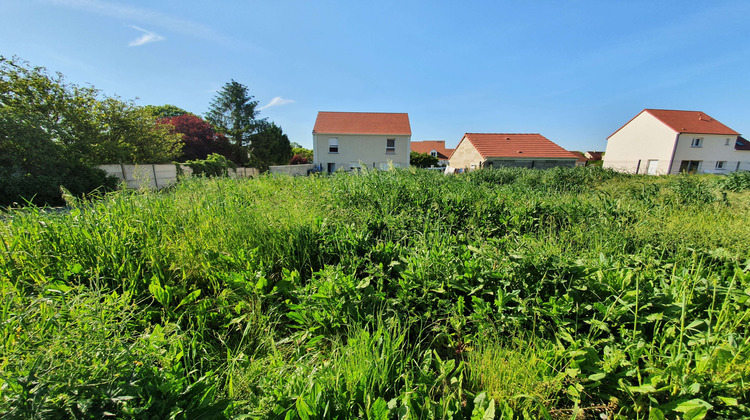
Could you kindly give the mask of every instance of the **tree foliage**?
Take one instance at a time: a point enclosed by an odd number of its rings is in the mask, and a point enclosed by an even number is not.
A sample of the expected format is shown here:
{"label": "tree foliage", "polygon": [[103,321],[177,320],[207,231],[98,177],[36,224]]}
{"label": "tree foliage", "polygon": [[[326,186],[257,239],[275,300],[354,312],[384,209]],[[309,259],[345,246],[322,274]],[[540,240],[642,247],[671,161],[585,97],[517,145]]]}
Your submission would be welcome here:
{"label": "tree foliage", "polygon": [[91,118],[87,121],[88,129],[94,134],[92,143],[84,145],[90,149],[81,151],[91,165],[113,163],[167,163],[172,161],[180,154],[182,145],[180,134],[172,133],[169,127],[156,123],[156,119],[141,107],[136,106],[130,101],[126,102],[115,98],[106,98],[100,101],[95,102]]}
{"label": "tree foliage", "polygon": [[292,156],[292,148],[288,138],[281,128],[274,123],[261,122],[259,125],[259,131],[251,137],[250,151],[251,163],[262,172],[268,170],[269,165],[286,165],[290,160]]}
{"label": "tree foliage", "polygon": [[109,163],[156,163],[169,162],[180,153],[180,136],[169,133],[168,127],[158,127],[153,116],[131,102],[104,96],[95,88],[67,83],[61,74],[50,75],[43,67],[34,67],[15,57],[11,59],[0,56],[0,170],[2,203],[7,204],[34,197],[33,202],[39,204],[57,204],[61,203],[60,186],[64,186],[73,193],[84,194],[104,182],[111,185],[102,171],[94,170],[95,165]]}
{"label": "tree foliage", "polygon": [[254,96],[249,94],[247,87],[231,79],[221,90],[214,99],[206,116],[206,120],[214,126],[220,132],[226,135],[233,144],[242,147],[249,147],[252,135],[256,133],[263,120],[257,120],[260,110],[257,110],[258,101],[253,100]]}
{"label": "tree foliage", "polygon": [[309,149],[307,149],[296,143],[292,143],[292,154],[294,155],[298,155],[304,158],[309,162],[313,162],[314,158],[313,154],[313,150]]}
{"label": "tree foliage", "polygon": [[306,164],[310,163],[310,162],[307,158],[303,156],[295,153],[289,163],[289,165],[293,165]]}
{"label": "tree foliage", "polygon": [[410,154],[410,165],[415,166],[421,168],[426,168],[437,165],[438,161],[438,158],[427,153],[420,153],[412,151]]}
{"label": "tree foliage", "polygon": [[176,161],[183,162],[189,160],[202,160],[207,158],[210,154],[215,153],[227,157],[231,156],[230,145],[228,139],[222,134],[216,133],[212,126],[199,117],[189,113],[160,119],[159,123],[169,126],[172,133],[178,133],[182,138],[182,154]]}
{"label": "tree foliage", "polygon": [[148,105],[144,106],[144,110],[153,116],[160,119],[163,118],[168,118],[175,117],[187,114],[193,115],[193,114],[183,109],[176,106],[169,104],[156,106],[154,105]]}

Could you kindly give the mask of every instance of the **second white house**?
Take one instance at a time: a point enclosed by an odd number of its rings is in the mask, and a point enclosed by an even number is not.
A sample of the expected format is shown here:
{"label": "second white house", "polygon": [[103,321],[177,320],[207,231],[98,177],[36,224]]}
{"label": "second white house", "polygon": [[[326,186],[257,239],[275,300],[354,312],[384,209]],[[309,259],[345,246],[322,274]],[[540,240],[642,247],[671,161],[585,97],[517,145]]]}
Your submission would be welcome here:
{"label": "second white house", "polygon": [[607,146],[603,161],[603,167],[625,172],[656,175],[665,174],[676,174],[681,172],[700,173],[726,173],[738,170],[750,170],[750,152],[744,146],[744,141],[737,132],[701,111],[645,109],[607,138]]}

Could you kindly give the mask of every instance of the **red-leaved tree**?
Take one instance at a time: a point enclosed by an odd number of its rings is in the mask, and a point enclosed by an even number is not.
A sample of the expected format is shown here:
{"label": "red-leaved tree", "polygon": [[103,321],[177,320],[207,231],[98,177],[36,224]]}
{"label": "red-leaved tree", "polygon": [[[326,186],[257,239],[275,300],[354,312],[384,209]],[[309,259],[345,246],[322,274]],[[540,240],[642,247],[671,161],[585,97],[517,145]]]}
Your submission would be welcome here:
{"label": "red-leaved tree", "polygon": [[189,114],[160,119],[159,123],[172,125],[172,132],[181,134],[183,142],[182,154],[178,160],[182,162],[190,160],[201,160],[206,159],[209,154],[216,153],[229,158],[231,154],[229,140],[222,134],[216,133],[208,123],[196,115]]}

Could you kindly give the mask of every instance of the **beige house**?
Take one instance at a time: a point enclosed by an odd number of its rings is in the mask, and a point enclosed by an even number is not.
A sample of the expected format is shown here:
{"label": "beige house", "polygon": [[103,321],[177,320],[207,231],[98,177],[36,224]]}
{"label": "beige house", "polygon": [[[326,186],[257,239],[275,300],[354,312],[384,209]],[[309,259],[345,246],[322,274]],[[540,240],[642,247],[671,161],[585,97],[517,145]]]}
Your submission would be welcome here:
{"label": "beige house", "polygon": [[411,132],[408,113],[325,112],[319,112],[313,130],[313,146],[314,162],[322,171],[331,172],[339,170],[350,170],[365,166],[380,169],[386,169],[391,165],[395,167],[409,167]]}
{"label": "beige house", "polygon": [[625,172],[658,175],[684,172],[703,173],[726,173],[738,170],[750,170],[750,154],[742,148],[742,140],[737,132],[702,112],[673,110],[645,109],[614,133],[608,137],[606,152],[603,159],[603,167]]}
{"label": "beige house", "polygon": [[575,166],[578,156],[568,151],[539,134],[472,133],[466,133],[453,152],[448,163],[451,168],[468,170],[486,167],[498,167],[502,166],[544,169],[558,166],[571,167]]}

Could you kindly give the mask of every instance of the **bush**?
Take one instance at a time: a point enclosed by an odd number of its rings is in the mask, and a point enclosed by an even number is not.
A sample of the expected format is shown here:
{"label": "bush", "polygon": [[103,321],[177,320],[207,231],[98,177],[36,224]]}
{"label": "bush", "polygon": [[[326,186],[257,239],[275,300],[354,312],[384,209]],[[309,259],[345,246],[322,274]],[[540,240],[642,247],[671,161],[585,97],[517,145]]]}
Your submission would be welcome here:
{"label": "bush", "polygon": [[305,157],[298,154],[295,154],[292,158],[289,163],[289,165],[308,164],[309,160]]}
{"label": "bush", "polygon": [[40,206],[61,206],[65,204],[61,190],[61,186],[75,197],[82,198],[97,192],[101,193],[115,190],[118,183],[118,178],[108,175],[103,170],[82,165],[76,165],[68,167],[64,166],[48,173],[21,173],[17,172],[11,173],[7,170],[0,169],[0,206],[22,206],[28,204]]}
{"label": "bush", "polygon": [[221,155],[213,153],[208,156],[206,160],[194,160],[185,162],[185,164],[192,169],[194,176],[217,177],[224,177],[228,176],[228,169],[237,167],[225,157]]}

